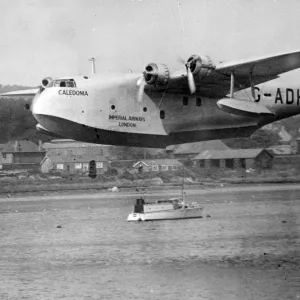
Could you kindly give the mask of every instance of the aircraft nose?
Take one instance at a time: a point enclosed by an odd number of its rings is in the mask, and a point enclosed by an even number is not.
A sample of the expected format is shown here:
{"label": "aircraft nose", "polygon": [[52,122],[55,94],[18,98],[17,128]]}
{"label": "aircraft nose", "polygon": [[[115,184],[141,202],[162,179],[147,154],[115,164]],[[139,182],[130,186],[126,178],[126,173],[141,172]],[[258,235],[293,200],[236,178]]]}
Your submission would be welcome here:
{"label": "aircraft nose", "polygon": [[45,90],[36,94],[31,103],[30,108],[31,111],[34,116],[39,114],[43,114],[50,110],[51,108],[51,93],[45,89]]}
{"label": "aircraft nose", "polygon": [[50,90],[46,89],[36,95],[31,104],[31,105],[30,109],[34,117],[39,124],[40,127],[45,130],[51,132],[56,132],[57,128],[55,128],[55,122],[53,122],[53,118],[55,118],[56,106],[57,106],[55,100],[55,94],[49,89]]}

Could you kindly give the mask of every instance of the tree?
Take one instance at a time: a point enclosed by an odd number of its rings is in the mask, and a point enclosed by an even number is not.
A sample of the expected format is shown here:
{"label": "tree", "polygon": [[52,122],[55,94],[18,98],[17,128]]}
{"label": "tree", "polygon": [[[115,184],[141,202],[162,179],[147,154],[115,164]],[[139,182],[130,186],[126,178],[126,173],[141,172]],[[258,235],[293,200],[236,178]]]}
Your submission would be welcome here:
{"label": "tree", "polygon": [[185,167],[189,169],[193,167],[194,166],[194,162],[189,158],[183,161],[182,162]]}
{"label": "tree", "polygon": [[224,140],[223,142],[229,147],[235,149],[240,149],[259,148],[267,148],[273,145],[277,145],[280,141],[280,137],[279,134],[273,131],[263,129],[259,129],[249,138],[240,138]]}
{"label": "tree", "polygon": [[[6,98],[4,99],[0,99],[0,143],[5,143],[12,140],[16,140],[25,139],[30,140],[36,143],[40,140],[45,141],[52,140],[49,136],[42,134],[37,131],[35,127],[37,122],[32,115],[31,112],[25,109],[25,104],[29,103],[22,98],[18,99],[12,99]],[[28,87],[16,86],[4,86],[0,85],[0,93],[9,91],[14,90],[26,89]]]}
{"label": "tree", "polygon": [[291,135],[292,139],[294,140],[300,137],[299,129],[300,127],[300,116],[294,116],[283,120],[280,122],[284,128],[287,133]]}

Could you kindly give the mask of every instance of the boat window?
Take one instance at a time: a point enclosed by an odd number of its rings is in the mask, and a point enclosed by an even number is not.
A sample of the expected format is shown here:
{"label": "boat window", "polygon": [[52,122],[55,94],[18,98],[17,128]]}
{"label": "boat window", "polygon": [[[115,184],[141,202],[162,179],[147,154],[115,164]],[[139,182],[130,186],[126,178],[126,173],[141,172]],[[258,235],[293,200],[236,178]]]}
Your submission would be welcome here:
{"label": "boat window", "polygon": [[68,87],[72,88],[76,87],[76,83],[75,83],[74,79],[58,79],[60,80],[56,80],[52,81],[50,85],[48,86],[51,87]]}
{"label": "boat window", "polygon": [[169,204],[167,203],[172,204],[173,204],[174,200],[157,200],[157,202],[155,203],[160,204],[164,203]]}

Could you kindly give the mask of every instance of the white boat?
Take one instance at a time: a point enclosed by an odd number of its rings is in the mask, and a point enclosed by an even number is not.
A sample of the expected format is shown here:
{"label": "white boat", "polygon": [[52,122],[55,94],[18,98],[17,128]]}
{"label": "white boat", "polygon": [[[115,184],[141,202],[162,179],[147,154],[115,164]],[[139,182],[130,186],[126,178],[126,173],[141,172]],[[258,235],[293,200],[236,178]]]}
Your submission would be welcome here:
{"label": "white boat", "polygon": [[138,198],[136,201],[133,212],[128,215],[127,221],[142,221],[165,220],[181,219],[196,218],[203,218],[203,207],[197,203],[185,203],[184,198],[175,198],[167,200],[159,200],[155,203],[146,203],[143,198]]}

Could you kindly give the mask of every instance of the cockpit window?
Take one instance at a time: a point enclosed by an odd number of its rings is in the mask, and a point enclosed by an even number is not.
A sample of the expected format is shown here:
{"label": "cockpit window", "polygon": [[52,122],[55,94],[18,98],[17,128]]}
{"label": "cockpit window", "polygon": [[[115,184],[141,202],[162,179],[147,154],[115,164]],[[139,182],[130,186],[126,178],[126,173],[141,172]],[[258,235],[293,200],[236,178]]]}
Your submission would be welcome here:
{"label": "cockpit window", "polygon": [[50,85],[48,86],[51,87],[68,87],[72,88],[76,87],[76,83],[75,83],[74,79],[58,79],[60,80],[56,80],[52,81]]}

